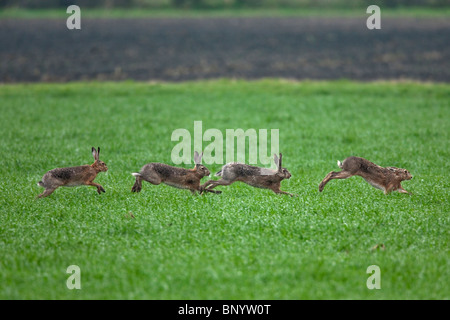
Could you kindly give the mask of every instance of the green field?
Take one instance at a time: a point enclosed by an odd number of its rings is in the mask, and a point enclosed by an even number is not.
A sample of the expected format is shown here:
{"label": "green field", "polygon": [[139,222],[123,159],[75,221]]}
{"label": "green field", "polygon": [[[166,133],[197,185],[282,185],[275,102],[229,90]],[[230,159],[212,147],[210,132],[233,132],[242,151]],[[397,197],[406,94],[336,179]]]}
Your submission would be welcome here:
{"label": "green field", "polygon": [[[450,258],[449,253],[449,153],[450,86],[446,84],[395,82],[356,83],[344,81],[326,82],[292,82],[279,80],[245,81],[219,80],[176,84],[127,82],[117,83],[24,84],[0,86],[0,173],[0,299],[449,299]],[[192,133],[195,120],[203,121],[203,129],[279,129],[283,165],[294,175],[282,184],[282,189],[299,195],[293,198],[239,183],[216,188],[224,193],[193,196],[189,191],[145,183],[140,194],[130,193],[135,178],[130,175],[146,163],[155,161],[171,163],[172,131],[184,127]],[[402,184],[412,195],[393,193],[386,196],[359,177],[331,181],[320,194],[317,185],[327,173],[338,169],[335,162],[351,155],[363,156],[380,165],[407,168],[415,178]],[[107,163],[109,171],[98,175],[97,180],[107,191],[100,196],[93,187],[59,188],[49,198],[34,199],[43,189],[35,185],[46,171],[54,168],[92,163],[91,146],[101,146],[100,159]],[[75,264],[81,269],[81,290],[68,290],[66,268]],[[366,286],[369,265],[379,265],[381,273],[381,289],[369,290]],[[219,171],[221,164],[208,165],[212,173]]]}

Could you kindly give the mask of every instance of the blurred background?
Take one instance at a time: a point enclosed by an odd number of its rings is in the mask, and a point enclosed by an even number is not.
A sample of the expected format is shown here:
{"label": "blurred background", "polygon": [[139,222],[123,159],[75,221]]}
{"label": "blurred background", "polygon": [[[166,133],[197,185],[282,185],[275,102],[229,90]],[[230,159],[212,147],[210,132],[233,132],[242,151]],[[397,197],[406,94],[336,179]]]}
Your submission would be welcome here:
{"label": "blurred background", "polygon": [[[71,0],[0,0],[0,82],[59,82],[89,80],[153,80],[176,81],[221,78],[257,79],[270,77],[294,79],[351,79],[355,80],[406,79],[445,82],[450,81],[449,12],[450,2],[445,0],[388,0],[374,1],[352,0],[185,0]],[[71,3],[81,7],[81,30],[68,30],[65,24],[69,15],[65,10]],[[370,15],[365,11],[371,3],[381,7],[381,30],[369,30],[365,24]]]}
{"label": "blurred background", "polygon": [[444,7],[449,5],[449,0],[379,0],[375,1],[359,0],[99,0],[95,1],[87,0],[74,0],[70,1],[64,0],[1,0],[0,5],[4,7],[13,6],[17,7],[40,8],[50,8],[67,6],[68,3],[86,7],[94,7],[111,8],[115,7],[132,8],[167,8],[171,7],[194,8],[224,8],[247,7],[263,7],[274,8],[278,7],[301,8],[319,7],[328,8],[365,8],[372,4],[384,7],[400,7],[411,6],[434,7]]}

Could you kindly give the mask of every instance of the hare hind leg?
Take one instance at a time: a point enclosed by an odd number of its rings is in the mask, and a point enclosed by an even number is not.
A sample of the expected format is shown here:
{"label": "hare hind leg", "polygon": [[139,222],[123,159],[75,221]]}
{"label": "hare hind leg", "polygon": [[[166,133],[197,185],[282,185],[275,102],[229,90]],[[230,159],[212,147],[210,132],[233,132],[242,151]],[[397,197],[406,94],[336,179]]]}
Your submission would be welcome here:
{"label": "hare hind leg", "polygon": [[220,194],[223,192],[219,190],[215,190],[205,189],[201,191],[199,191],[201,192],[199,193],[208,192],[216,194]]}
{"label": "hare hind leg", "polygon": [[220,185],[229,185],[233,183],[235,181],[223,180],[225,179],[221,179],[219,180],[210,180],[201,186],[201,189],[205,191],[206,192],[213,192],[213,190],[212,189]]}
{"label": "hare hind leg", "polygon": [[330,180],[335,179],[346,179],[354,175],[354,174],[344,171],[336,172],[332,171],[323,179],[319,186],[319,192],[322,192],[325,186]]}
{"label": "hare hind leg", "polygon": [[210,190],[208,187],[216,180],[208,180],[208,181],[204,183],[204,184],[200,186],[198,190],[200,194],[206,193],[208,192],[218,194],[222,193],[222,191]]}
{"label": "hare hind leg", "polygon": [[46,188],[43,193],[39,194],[37,197],[37,198],[41,198],[46,197],[48,196],[56,190],[56,188]]}
{"label": "hare hind leg", "polygon": [[131,192],[140,192],[142,188],[142,178],[140,176],[136,176],[136,180],[131,190]]}
{"label": "hare hind leg", "polygon": [[156,174],[151,174],[143,176],[141,176],[142,179],[154,185],[159,185],[162,181],[161,177],[158,174],[154,173]]}
{"label": "hare hind leg", "polygon": [[146,181],[154,185],[159,185],[162,181],[162,179],[156,173],[152,172],[153,173],[142,175],[144,174],[132,174],[135,176],[136,180],[133,186],[131,191],[134,192],[140,192],[142,188],[142,180]]}
{"label": "hare hind leg", "polygon": [[202,185],[200,187],[201,190],[204,190],[210,186],[208,185],[214,184],[212,183],[216,182],[216,180],[209,180],[207,181]]}

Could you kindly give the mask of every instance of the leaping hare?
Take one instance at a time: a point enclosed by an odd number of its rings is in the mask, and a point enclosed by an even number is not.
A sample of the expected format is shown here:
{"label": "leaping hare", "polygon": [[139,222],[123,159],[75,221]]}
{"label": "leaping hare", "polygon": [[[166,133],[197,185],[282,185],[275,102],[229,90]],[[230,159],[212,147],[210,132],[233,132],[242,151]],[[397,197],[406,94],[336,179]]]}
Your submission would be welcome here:
{"label": "leaping hare", "polygon": [[252,166],[236,162],[225,164],[222,168],[216,175],[223,177],[219,180],[210,180],[201,186],[204,191],[210,191],[214,188],[221,185],[230,185],[238,180],[254,187],[269,189],[276,193],[286,194],[292,196],[293,194],[280,190],[280,182],[285,179],[290,179],[291,174],[287,169],[282,167],[282,154],[280,153],[278,158],[276,154],[274,157],[274,161],[277,167],[277,170]]}
{"label": "leaping hare", "polygon": [[[161,163],[150,163],[143,166],[139,173],[133,173],[131,174],[137,178],[132,188],[131,192],[140,192],[142,188],[142,180],[146,181],[155,185],[163,183],[173,187],[184,189],[189,189],[194,194],[201,191],[200,184],[200,180],[204,177],[210,175],[210,171],[200,163],[203,155],[203,152],[200,156],[196,150],[194,153],[194,159],[195,167],[192,169],[187,169],[175,167]],[[215,193],[220,193],[215,191],[209,191]]]}
{"label": "leaping hare", "polygon": [[339,172],[330,172],[322,181],[319,186],[319,191],[322,192],[326,184],[333,179],[345,179],[357,175],[363,178],[374,187],[383,190],[385,194],[387,194],[393,191],[397,191],[401,193],[409,193],[401,186],[401,182],[405,180],[410,180],[412,177],[408,170],[394,167],[387,167],[385,168],[375,164],[363,158],[351,156],[345,159],[342,163],[338,160],[338,166],[343,170]]}
{"label": "leaping hare", "polygon": [[93,182],[99,172],[106,172],[108,169],[105,163],[99,160],[99,156],[100,148],[96,149],[92,146],[92,152],[95,162],[91,165],[85,165],[73,167],[58,168],[48,171],[38,183],[38,185],[45,188],[43,193],[38,195],[39,198],[46,197],[50,195],[56,188],[63,186],[69,187],[82,185],[95,186],[98,193],[105,192],[104,188],[99,184]]}

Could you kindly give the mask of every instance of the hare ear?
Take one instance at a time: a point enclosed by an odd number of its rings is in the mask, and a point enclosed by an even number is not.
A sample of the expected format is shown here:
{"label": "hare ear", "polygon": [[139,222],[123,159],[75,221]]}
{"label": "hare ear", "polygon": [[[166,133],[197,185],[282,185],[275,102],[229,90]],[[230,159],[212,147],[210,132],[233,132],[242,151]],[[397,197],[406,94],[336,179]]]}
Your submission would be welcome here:
{"label": "hare ear", "polygon": [[279,165],[278,166],[280,171],[282,167],[282,153],[280,153],[279,156]]}
{"label": "hare ear", "polygon": [[195,152],[194,156],[195,162],[196,165],[200,165],[202,160],[203,152],[199,155],[198,152]]}
{"label": "hare ear", "polygon": [[98,158],[98,152],[93,146],[92,148],[92,153],[95,160],[98,160],[99,156]]}
{"label": "hare ear", "polygon": [[278,169],[279,169],[279,159],[277,155],[275,153],[274,156],[274,162]]}
{"label": "hare ear", "polygon": [[197,151],[194,151],[194,162],[196,165],[200,163],[199,155]]}

